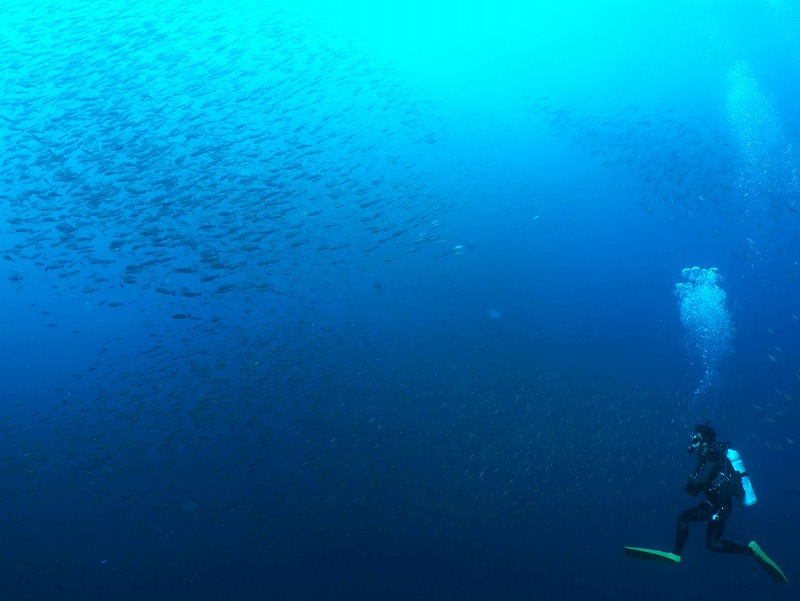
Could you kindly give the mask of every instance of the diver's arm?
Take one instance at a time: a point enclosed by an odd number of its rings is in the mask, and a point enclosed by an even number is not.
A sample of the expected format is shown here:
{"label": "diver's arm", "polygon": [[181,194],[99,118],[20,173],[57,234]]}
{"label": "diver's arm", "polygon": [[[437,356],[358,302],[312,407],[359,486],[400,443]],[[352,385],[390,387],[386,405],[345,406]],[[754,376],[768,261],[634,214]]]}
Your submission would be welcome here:
{"label": "diver's arm", "polygon": [[688,494],[694,495],[705,490],[716,477],[721,468],[721,461],[724,457],[720,451],[711,451],[707,457],[701,474],[693,480],[691,478],[685,489]]}
{"label": "diver's arm", "polygon": [[699,461],[694,471],[687,480],[684,485],[684,491],[688,494],[693,496],[698,493],[693,490],[694,483],[699,477],[702,472],[705,461]]}

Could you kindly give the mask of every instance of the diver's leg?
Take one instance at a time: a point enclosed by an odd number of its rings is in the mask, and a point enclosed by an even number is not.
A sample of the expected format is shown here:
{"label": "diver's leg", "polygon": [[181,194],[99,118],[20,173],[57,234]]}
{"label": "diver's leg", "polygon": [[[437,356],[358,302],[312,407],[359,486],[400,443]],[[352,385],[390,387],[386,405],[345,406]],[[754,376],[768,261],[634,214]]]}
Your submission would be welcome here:
{"label": "diver's leg", "polygon": [[719,509],[708,518],[708,523],[706,535],[706,544],[709,550],[716,552],[723,553],[743,554],[751,556],[755,555],[754,550],[748,546],[725,540],[720,540],[726,525],[727,520],[732,510],[732,505],[725,503]]}
{"label": "diver's leg", "polygon": [[672,553],[676,555],[680,556],[688,536],[689,528],[689,522],[700,521],[704,521],[710,518],[711,514],[711,505],[706,501],[686,510],[680,514],[677,519],[675,544]]}

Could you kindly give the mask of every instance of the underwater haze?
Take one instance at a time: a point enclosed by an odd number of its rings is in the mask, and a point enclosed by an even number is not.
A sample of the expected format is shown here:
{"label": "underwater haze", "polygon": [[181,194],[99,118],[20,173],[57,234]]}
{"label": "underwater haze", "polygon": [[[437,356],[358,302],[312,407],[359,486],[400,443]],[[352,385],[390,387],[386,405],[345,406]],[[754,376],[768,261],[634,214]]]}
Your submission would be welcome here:
{"label": "underwater haze", "polygon": [[[789,0],[653,2],[326,2],[305,0],[198,2],[26,1],[0,3],[0,562],[0,601],[410,600],[551,600],[792,599],[798,597],[798,409],[800,394],[800,5]],[[693,524],[680,566],[642,562],[623,556],[623,545],[671,550],[677,514],[697,502],[682,490],[696,463],[685,452],[693,426],[707,421],[740,452],[759,503],[734,509],[724,535],[744,544],[755,539],[784,570],[790,584],[777,586],[752,558],[710,553],[705,547],[705,524]]]}

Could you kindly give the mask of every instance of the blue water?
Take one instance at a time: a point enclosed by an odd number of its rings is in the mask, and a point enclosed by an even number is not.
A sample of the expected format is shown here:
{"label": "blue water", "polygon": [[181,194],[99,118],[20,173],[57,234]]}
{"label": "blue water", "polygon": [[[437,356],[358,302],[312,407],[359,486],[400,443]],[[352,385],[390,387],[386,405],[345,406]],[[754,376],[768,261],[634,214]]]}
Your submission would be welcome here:
{"label": "blue water", "polygon": [[[800,299],[797,232],[800,225],[800,9],[792,2],[627,3],[471,3],[144,2],[6,2],[0,6],[0,327],[0,597],[5,600],[408,599],[790,599],[798,596],[797,498]],[[693,502],[681,489],[694,464],[684,451],[693,424],[706,419],[740,451],[760,499],[754,507],[735,508],[725,535],[736,541],[756,540],[783,568],[791,583],[781,589],[748,557],[714,555],[705,549],[703,526],[694,525],[680,567],[652,564],[623,557],[623,544],[671,550],[675,516]],[[715,269],[721,278],[684,307],[676,288],[690,268]]]}

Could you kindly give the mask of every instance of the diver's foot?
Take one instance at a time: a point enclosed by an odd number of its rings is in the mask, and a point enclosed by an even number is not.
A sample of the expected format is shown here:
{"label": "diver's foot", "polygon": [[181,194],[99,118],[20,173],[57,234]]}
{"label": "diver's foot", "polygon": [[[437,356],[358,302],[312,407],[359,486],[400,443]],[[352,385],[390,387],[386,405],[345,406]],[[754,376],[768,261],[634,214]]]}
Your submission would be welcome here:
{"label": "diver's foot", "polygon": [[776,583],[787,584],[788,580],[782,571],[763,551],[755,541],[751,541],[748,546],[753,550],[754,556],[759,563]]}

